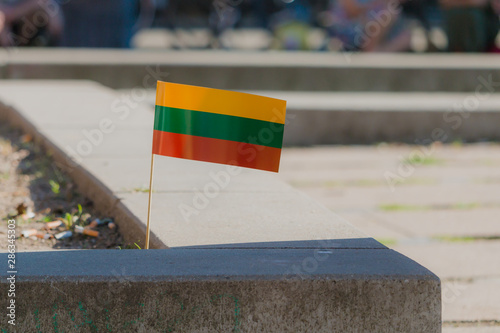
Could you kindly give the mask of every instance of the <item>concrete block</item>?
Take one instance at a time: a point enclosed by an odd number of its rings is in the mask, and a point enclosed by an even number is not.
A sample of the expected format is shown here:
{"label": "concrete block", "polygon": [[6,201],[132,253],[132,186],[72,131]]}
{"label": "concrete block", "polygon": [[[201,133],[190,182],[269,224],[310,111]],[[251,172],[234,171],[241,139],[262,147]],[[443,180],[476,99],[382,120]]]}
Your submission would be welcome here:
{"label": "concrete block", "polygon": [[[424,268],[391,250],[346,250],[318,248],[313,243],[310,249],[178,249],[143,251],[138,250],[74,251],[18,253],[20,267],[16,282],[16,330],[26,332],[37,330],[48,332],[72,331],[147,332],[298,332],[440,332],[440,284],[438,279]],[[7,294],[6,274],[1,272],[0,292]],[[8,330],[7,317],[1,316],[0,329]],[[6,254],[0,254],[0,260],[7,260]]]}

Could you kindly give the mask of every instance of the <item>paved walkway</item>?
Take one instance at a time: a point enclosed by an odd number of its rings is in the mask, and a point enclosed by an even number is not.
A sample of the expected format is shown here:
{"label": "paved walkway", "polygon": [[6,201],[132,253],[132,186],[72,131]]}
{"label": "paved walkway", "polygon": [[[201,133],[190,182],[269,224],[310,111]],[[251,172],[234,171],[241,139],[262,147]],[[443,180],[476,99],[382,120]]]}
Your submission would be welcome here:
{"label": "paved walkway", "polygon": [[442,278],[443,310],[443,329],[444,333],[500,332],[500,144],[482,144],[466,145],[456,144],[427,147],[385,145],[350,147],[290,148],[284,150],[280,175],[286,181],[315,198],[365,232],[390,247],[422,264]]}

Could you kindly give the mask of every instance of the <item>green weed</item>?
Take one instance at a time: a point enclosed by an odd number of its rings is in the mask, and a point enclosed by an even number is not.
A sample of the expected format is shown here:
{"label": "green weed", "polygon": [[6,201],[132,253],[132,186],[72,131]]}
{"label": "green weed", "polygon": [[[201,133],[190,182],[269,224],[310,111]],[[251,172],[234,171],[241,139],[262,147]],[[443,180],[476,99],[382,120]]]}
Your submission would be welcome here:
{"label": "green weed", "polygon": [[402,161],[406,164],[415,165],[427,165],[425,166],[434,165],[439,165],[444,163],[444,161],[440,159],[432,157],[419,156],[415,155],[414,156],[406,158]]}
{"label": "green weed", "polygon": [[55,194],[58,195],[60,192],[60,184],[53,180],[50,180],[49,183],[51,187],[51,191]]}
{"label": "green weed", "polygon": [[396,239],[388,238],[382,238],[380,239],[376,239],[378,242],[388,247],[391,246],[397,245],[398,241]]}
{"label": "green weed", "polygon": [[426,210],[430,208],[427,206],[408,205],[400,204],[381,204],[380,206],[379,204],[379,209],[383,211],[417,211]]}

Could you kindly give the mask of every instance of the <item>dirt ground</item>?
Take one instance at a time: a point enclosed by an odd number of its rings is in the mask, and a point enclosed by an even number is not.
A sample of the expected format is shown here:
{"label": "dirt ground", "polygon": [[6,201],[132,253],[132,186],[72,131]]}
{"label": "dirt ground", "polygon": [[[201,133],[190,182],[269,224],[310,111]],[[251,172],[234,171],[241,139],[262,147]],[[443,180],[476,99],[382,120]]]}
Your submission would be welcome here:
{"label": "dirt ground", "polygon": [[[100,215],[94,208],[92,201],[78,193],[74,184],[69,177],[56,167],[50,155],[33,142],[32,137],[4,123],[0,123],[0,252],[6,251],[8,243],[7,231],[9,220],[16,220],[16,243],[17,251],[43,251],[61,249],[100,249],[131,248],[136,247],[125,244],[116,224],[105,216]],[[57,239],[53,236],[71,230],[72,236],[67,238]],[[98,232],[98,237],[89,236],[75,232],[75,228],[90,234]],[[60,221],[59,226],[51,229],[46,222]],[[101,225],[95,227],[96,221],[101,221]]]}

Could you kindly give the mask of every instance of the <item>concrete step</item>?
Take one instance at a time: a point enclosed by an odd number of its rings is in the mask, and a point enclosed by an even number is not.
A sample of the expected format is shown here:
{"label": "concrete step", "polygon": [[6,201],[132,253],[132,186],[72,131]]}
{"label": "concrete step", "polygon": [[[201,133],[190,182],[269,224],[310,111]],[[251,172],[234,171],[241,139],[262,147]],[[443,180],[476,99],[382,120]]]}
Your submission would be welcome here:
{"label": "concrete step", "polygon": [[24,79],[92,79],[113,88],[149,88],[155,85],[156,80],[168,81],[227,89],[246,90],[339,91],[366,91],[379,92],[414,91],[475,92],[478,78],[491,78],[496,82],[500,81],[500,63],[496,55],[402,54],[361,54],[339,53],[282,52],[171,51],[153,50],[128,50],[14,49],[0,51],[0,64],[4,63],[1,78]]}
{"label": "concrete step", "polygon": [[[112,332],[287,332],[440,332],[440,285],[438,279],[425,269],[393,251],[387,250],[340,250],[310,242],[299,247],[285,248],[277,243],[274,248],[221,249],[179,248],[146,251],[132,250],[70,251],[21,253],[17,255],[19,272],[16,276],[16,332],[50,331],[79,332],[101,331]],[[10,283],[4,269],[0,274],[0,291],[7,296]],[[9,318],[3,314],[0,319],[0,330],[7,332]],[[7,263],[7,253],[0,254],[0,259]],[[315,257],[321,260],[319,266]]]}
{"label": "concrete step", "polygon": [[[496,140],[500,140],[500,132],[497,125],[500,121],[500,89],[496,87],[495,93],[487,93],[482,96],[471,93],[410,93],[400,92],[367,93],[277,92],[266,92],[268,96],[282,98],[288,101],[288,119],[284,142],[288,145],[350,144],[369,144],[379,142],[403,142],[415,144],[428,144],[434,141],[451,142],[458,140],[469,142]],[[487,92],[483,85],[483,92]]]}

